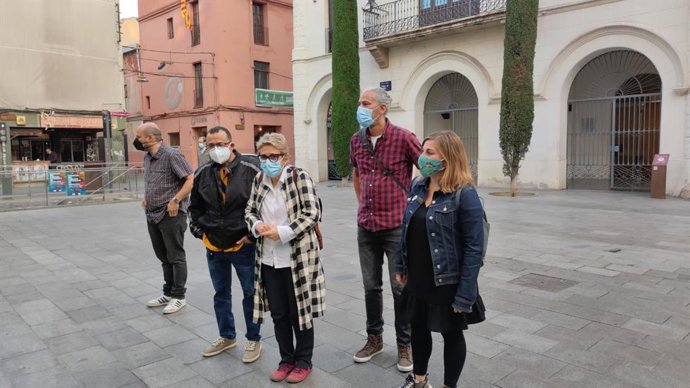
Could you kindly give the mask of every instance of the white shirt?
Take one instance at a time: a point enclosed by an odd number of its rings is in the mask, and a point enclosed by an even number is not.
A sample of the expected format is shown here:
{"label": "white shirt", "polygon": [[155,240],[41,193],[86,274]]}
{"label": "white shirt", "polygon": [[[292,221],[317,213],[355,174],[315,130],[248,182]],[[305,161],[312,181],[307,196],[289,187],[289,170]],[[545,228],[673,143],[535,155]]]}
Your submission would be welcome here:
{"label": "white shirt", "polygon": [[281,192],[281,188],[286,179],[288,166],[285,166],[281,173],[278,184],[274,187],[272,183],[271,178],[264,174],[263,181],[270,189],[267,193],[261,206],[260,216],[262,221],[256,223],[252,231],[255,237],[258,237],[256,230],[259,225],[263,223],[274,224],[277,228],[281,240],[273,240],[269,238],[264,238],[262,250],[259,255],[262,259],[262,264],[278,268],[283,268],[290,267],[290,250],[289,241],[295,237],[296,233],[289,227],[290,221],[288,217],[286,204]]}
{"label": "white shirt", "polygon": [[372,149],[375,149],[376,143],[382,135],[377,135],[379,136],[372,136],[371,135],[370,140],[372,144]]}

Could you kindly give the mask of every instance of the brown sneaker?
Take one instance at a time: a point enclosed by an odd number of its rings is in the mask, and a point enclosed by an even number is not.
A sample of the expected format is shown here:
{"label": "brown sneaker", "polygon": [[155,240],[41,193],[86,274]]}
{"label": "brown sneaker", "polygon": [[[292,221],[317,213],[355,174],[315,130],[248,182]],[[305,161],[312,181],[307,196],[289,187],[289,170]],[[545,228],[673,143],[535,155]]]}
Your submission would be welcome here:
{"label": "brown sneaker", "polygon": [[[427,373],[423,381],[417,382],[415,378],[414,374],[409,374],[406,379],[400,387],[401,388],[432,388],[428,381],[428,375]],[[444,385],[444,387],[448,387],[446,386]]]}
{"label": "brown sneaker", "polygon": [[356,353],[353,357],[353,360],[358,363],[362,363],[370,361],[372,357],[382,352],[383,350],[383,339],[381,335],[368,334],[367,341],[363,348]]}
{"label": "brown sneaker", "polygon": [[236,346],[236,339],[231,339],[219,337],[213,341],[211,345],[202,351],[202,356],[207,357],[214,356],[228,349],[230,349]]}
{"label": "brown sneaker", "polygon": [[245,363],[250,363],[255,361],[259,358],[261,354],[262,346],[260,341],[247,341],[245,345],[245,349],[244,354],[242,360]]}
{"label": "brown sneaker", "polygon": [[397,369],[401,372],[411,372],[413,369],[413,363],[411,349],[411,344],[404,345],[402,344],[398,344],[398,356]]}

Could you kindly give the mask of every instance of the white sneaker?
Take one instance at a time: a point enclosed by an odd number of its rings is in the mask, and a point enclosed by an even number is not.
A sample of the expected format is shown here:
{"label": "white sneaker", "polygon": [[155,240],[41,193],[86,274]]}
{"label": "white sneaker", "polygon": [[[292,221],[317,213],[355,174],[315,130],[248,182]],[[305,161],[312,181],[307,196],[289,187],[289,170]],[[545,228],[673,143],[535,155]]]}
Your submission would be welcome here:
{"label": "white sneaker", "polygon": [[180,299],[172,298],[167,305],[163,310],[163,314],[171,314],[176,312],[186,306],[186,302],[185,299]]}
{"label": "white sneaker", "polygon": [[164,295],[163,295],[158,298],[154,299],[148,301],[147,304],[148,307],[157,307],[165,305],[167,305],[170,301],[172,299]]}

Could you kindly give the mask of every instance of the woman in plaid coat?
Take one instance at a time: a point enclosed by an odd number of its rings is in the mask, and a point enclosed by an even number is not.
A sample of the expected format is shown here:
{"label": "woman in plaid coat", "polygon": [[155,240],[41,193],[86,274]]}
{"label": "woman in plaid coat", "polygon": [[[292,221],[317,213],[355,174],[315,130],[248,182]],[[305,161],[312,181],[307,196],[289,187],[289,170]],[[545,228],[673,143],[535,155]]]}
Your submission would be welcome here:
{"label": "woman in plaid coat", "polygon": [[245,213],[245,218],[249,228],[257,238],[254,305],[253,320],[262,324],[265,311],[270,310],[281,357],[279,368],[270,375],[272,381],[302,382],[311,373],[314,342],[312,318],[322,316],[325,308],[325,290],[324,275],[319,256],[319,248],[315,228],[320,217],[319,202],[313,181],[306,172],[288,164],[289,152],[285,136],[275,133],[269,133],[260,138],[257,145],[262,171],[255,179]]}

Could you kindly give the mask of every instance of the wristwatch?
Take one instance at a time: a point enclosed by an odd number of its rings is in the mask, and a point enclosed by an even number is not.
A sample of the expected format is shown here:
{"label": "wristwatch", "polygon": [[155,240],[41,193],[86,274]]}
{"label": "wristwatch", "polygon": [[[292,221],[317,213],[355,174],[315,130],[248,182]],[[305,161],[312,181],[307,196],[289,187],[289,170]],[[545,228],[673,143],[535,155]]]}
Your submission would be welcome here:
{"label": "wristwatch", "polygon": [[172,197],[174,198],[172,199],[175,203],[179,205],[181,201],[176,197]]}

